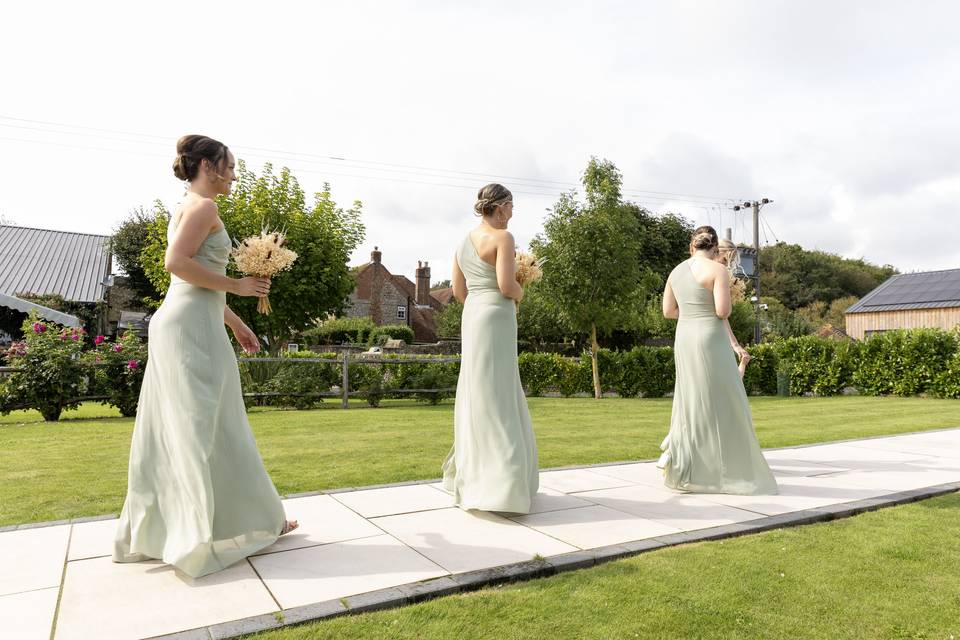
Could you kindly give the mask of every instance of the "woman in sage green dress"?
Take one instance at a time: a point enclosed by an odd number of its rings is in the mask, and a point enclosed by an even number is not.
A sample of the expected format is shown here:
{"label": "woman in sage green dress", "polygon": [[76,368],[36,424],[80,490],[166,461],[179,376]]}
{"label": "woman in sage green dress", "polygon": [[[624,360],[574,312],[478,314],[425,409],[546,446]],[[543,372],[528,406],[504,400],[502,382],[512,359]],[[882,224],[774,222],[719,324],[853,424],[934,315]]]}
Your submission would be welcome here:
{"label": "woman in sage green dress", "polygon": [[183,204],[170,218],[165,266],[171,274],[170,288],[149,325],[148,359],[137,411],[130,454],[127,495],[116,534],[113,558],[117,563],[159,559],[196,578],[222,569],[273,543],[278,536],[295,529],[298,523],[286,520],[281,500],[264,467],[247,420],[235,354],[224,325],[229,325],[241,346],[250,353],[259,350],[258,337],[225,305],[225,291],[244,296],[267,295],[270,282],[264,278],[227,278],[225,270],[232,247],[213,198],[229,193],[234,177],[234,158],[224,144],[203,136],[185,136],[178,141],[173,173],[190,184]]}
{"label": "woman in sage green dress", "polygon": [[749,404],[738,370],[726,322],[731,310],[729,271],[715,260],[718,244],[717,234],[712,227],[700,227],[695,231],[691,244],[692,257],[676,267],[669,276],[663,299],[663,312],[666,317],[678,319],[674,348],[676,376],[670,431],[662,446],[665,450],[659,465],[665,468],[665,486],[682,491],[755,495],[777,493],[777,484],[761,451],[754,432]]}
{"label": "woman in sage green dress", "polygon": [[501,185],[491,184],[481,188],[474,209],[483,221],[465,237],[455,256],[452,281],[455,297],[464,304],[461,325],[461,363],[455,402],[454,444],[443,466],[443,485],[461,508],[516,513],[528,513],[539,482],[536,444],[526,401],[519,375],[517,352],[517,305],[523,296],[523,290],[516,280],[514,237],[506,230],[513,208],[511,192]]}

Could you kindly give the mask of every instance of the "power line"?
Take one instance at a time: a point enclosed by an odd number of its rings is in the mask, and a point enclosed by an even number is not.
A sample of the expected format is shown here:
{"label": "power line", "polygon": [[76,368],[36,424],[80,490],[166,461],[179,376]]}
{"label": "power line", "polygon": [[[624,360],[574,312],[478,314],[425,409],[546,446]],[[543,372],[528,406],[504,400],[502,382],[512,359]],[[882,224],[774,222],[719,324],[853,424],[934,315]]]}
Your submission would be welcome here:
{"label": "power line", "polygon": [[[281,160],[304,162],[329,166],[342,166],[346,168],[438,178],[455,179],[466,177],[476,177],[506,179],[526,183],[518,186],[537,189],[555,189],[560,186],[576,190],[580,185],[576,182],[439,168],[416,165],[369,160],[352,159],[339,156],[281,150],[241,144],[234,146],[239,150],[249,150],[251,156],[270,159],[274,156],[282,156]],[[0,123],[3,127],[66,135],[104,138],[103,134],[112,134],[108,138],[119,142],[158,145],[166,146],[173,137],[114,129],[14,117],[0,115],[0,120],[56,127],[61,129],[50,129],[21,125]],[[739,199],[725,197],[650,190],[627,187],[622,189],[623,195],[659,201],[663,203],[674,202],[695,205],[724,205]],[[79,129],[83,131],[64,131],[63,129]],[[117,136],[126,136],[136,138],[132,139]],[[32,142],[28,140],[19,140],[23,142]]]}
{"label": "power line", "polygon": [[767,227],[777,243],[780,242],[766,216],[761,213],[761,220],[766,227]]}

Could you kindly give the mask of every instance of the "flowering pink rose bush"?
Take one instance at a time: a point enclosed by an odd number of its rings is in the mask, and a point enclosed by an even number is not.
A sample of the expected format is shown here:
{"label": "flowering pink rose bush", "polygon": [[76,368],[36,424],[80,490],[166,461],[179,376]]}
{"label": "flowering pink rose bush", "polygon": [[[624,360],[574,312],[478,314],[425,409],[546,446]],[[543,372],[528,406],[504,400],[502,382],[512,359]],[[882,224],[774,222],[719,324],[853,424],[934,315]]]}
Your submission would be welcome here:
{"label": "flowering pink rose bush", "polygon": [[34,314],[24,322],[23,329],[24,338],[9,349],[7,355],[9,365],[21,369],[9,377],[0,388],[0,410],[5,414],[16,408],[36,408],[47,421],[57,421],[63,409],[76,408],[79,404],[78,398],[87,393],[89,372],[85,371],[80,361],[85,332],[81,329],[67,329],[57,332],[55,326],[39,320]]}
{"label": "flowering pink rose bush", "polygon": [[24,340],[13,343],[6,353],[7,364],[18,369],[5,380],[0,380],[0,412],[6,414],[15,409],[30,408],[38,410],[48,422],[58,420],[63,410],[76,408],[84,397],[99,397],[103,403],[116,406],[125,417],[135,415],[147,357],[147,349],[136,333],[128,332],[113,342],[102,334],[90,339],[85,330],[78,328],[59,328],[32,315],[23,324]]}
{"label": "flowering pink rose bush", "polygon": [[135,332],[127,331],[113,343],[99,335],[95,340],[93,348],[84,354],[86,361],[94,366],[94,382],[91,395],[108,397],[101,402],[118,407],[123,416],[131,416],[135,415],[144,373],[147,354],[146,346]]}

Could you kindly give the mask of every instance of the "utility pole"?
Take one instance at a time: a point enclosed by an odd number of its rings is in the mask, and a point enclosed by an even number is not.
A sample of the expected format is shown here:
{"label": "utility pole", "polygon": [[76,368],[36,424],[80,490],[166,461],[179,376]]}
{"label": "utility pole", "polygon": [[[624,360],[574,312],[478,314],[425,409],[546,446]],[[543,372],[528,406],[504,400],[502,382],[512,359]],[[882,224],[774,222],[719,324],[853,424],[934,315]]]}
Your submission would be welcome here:
{"label": "utility pole", "polygon": [[753,227],[753,243],[756,254],[754,266],[754,295],[752,299],[755,309],[755,329],[754,340],[757,345],[761,342],[760,309],[760,297],[761,293],[760,284],[760,253],[759,232],[760,228],[759,213],[762,206],[772,203],[773,199],[763,198],[759,200],[749,201],[744,201],[742,205],[735,205],[732,210],[737,211],[748,208],[752,209]]}

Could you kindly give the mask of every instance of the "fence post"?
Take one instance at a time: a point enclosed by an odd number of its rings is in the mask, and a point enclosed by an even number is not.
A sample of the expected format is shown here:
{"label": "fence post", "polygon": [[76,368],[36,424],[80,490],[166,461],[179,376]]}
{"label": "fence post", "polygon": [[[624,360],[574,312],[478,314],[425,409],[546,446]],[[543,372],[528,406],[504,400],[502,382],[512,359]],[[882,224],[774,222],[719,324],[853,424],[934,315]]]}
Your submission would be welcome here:
{"label": "fence post", "polygon": [[349,409],[349,355],[347,352],[343,352],[342,371],[342,383],[341,387],[342,391],[342,409]]}

